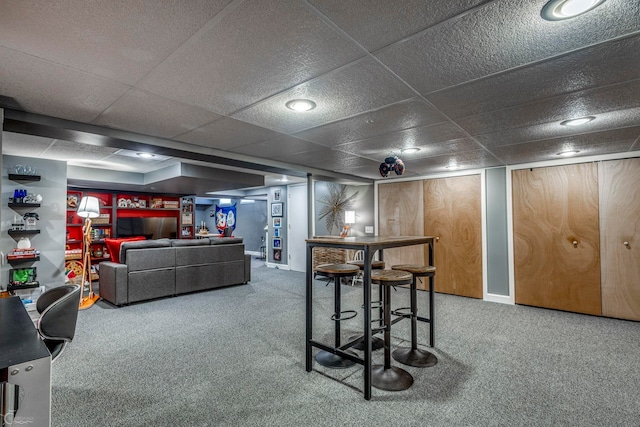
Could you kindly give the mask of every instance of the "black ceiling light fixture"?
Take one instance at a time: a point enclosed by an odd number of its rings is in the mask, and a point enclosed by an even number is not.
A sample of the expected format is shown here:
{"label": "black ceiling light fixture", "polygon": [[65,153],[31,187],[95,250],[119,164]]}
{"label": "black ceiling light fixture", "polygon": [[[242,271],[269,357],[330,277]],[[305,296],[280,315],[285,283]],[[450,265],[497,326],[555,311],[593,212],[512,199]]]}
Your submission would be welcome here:
{"label": "black ceiling light fixture", "polygon": [[398,157],[393,155],[385,158],[384,162],[380,164],[379,169],[380,175],[384,178],[388,177],[390,172],[393,171],[398,175],[402,175],[405,170],[404,162]]}
{"label": "black ceiling light fixture", "polygon": [[572,18],[587,12],[597,7],[607,0],[551,0],[546,3],[541,12],[541,16],[546,20],[553,21],[563,20]]}

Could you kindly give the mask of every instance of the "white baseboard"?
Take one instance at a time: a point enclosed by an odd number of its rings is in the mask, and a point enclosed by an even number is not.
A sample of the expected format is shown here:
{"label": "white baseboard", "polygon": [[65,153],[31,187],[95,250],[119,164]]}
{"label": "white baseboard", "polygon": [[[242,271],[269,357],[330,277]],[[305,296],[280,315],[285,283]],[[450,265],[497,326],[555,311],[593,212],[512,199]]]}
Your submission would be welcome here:
{"label": "white baseboard", "polygon": [[288,264],[282,264],[266,262],[266,266],[269,268],[274,268],[284,270],[290,270],[290,268]]}
{"label": "white baseboard", "polygon": [[512,297],[510,296],[501,295],[495,294],[486,294],[483,300],[485,301],[514,305],[515,303]]}

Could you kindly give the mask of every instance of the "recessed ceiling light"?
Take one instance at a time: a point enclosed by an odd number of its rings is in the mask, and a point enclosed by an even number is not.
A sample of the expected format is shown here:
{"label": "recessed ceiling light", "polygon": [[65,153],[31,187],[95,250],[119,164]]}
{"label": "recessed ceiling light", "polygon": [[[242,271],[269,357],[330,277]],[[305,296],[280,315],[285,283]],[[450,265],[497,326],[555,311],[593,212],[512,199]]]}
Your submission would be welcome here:
{"label": "recessed ceiling light", "polygon": [[156,157],[155,156],[155,154],[143,152],[139,152],[135,154],[142,158],[148,159]]}
{"label": "recessed ceiling light", "polygon": [[401,152],[405,154],[410,154],[415,153],[421,150],[419,148],[411,147],[409,148],[405,148],[401,149]]}
{"label": "recessed ceiling light", "polygon": [[294,111],[301,112],[312,110],[316,107],[316,103],[310,100],[306,99],[296,99],[290,101],[286,103],[286,107]]}
{"label": "recessed ceiling light", "polygon": [[588,116],[584,117],[562,121],[560,124],[566,126],[579,126],[589,122],[595,119],[595,117],[593,116]]}
{"label": "recessed ceiling light", "polygon": [[568,19],[582,14],[602,4],[606,0],[550,0],[543,8],[540,15],[546,20],[554,21]]}
{"label": "recessed ceiling light", "polygon": [[567,157],[572,156],[580,152],[578,151],[580,150],[566,150],[556,154],[560,156],[565,156]]}

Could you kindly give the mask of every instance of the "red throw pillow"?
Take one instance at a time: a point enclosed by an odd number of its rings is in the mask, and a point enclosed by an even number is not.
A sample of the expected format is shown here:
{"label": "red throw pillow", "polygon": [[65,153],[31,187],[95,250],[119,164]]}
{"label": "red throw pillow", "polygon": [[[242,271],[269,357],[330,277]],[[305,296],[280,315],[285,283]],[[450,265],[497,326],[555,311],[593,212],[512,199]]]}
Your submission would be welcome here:
{"label": "red throw pillow", "polygon": [[112,262],[119,263],[120,246],[124,242],[129,241],[133,241],[146,240],[144,236],[134,236],[136,237],[121,238],[115,239],[105,238],[104,241],[106,245],[110,255]]}

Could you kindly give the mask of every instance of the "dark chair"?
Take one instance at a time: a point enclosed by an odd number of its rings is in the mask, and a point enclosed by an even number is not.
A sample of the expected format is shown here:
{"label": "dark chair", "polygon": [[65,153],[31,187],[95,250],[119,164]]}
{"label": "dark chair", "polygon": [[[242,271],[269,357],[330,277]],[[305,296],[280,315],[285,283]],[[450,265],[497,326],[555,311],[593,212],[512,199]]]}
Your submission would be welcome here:
{"label": "dark chair", "polygon": [[78,285],[65,285],[50,289],[43,293],[38,299],[36,304],[36,308],[40,316],[37,322],[37,328],[39,333],[52,356],[52,362],[60,355],[68,343],[74,338],[76,327],[79,307],[81,287]]}

